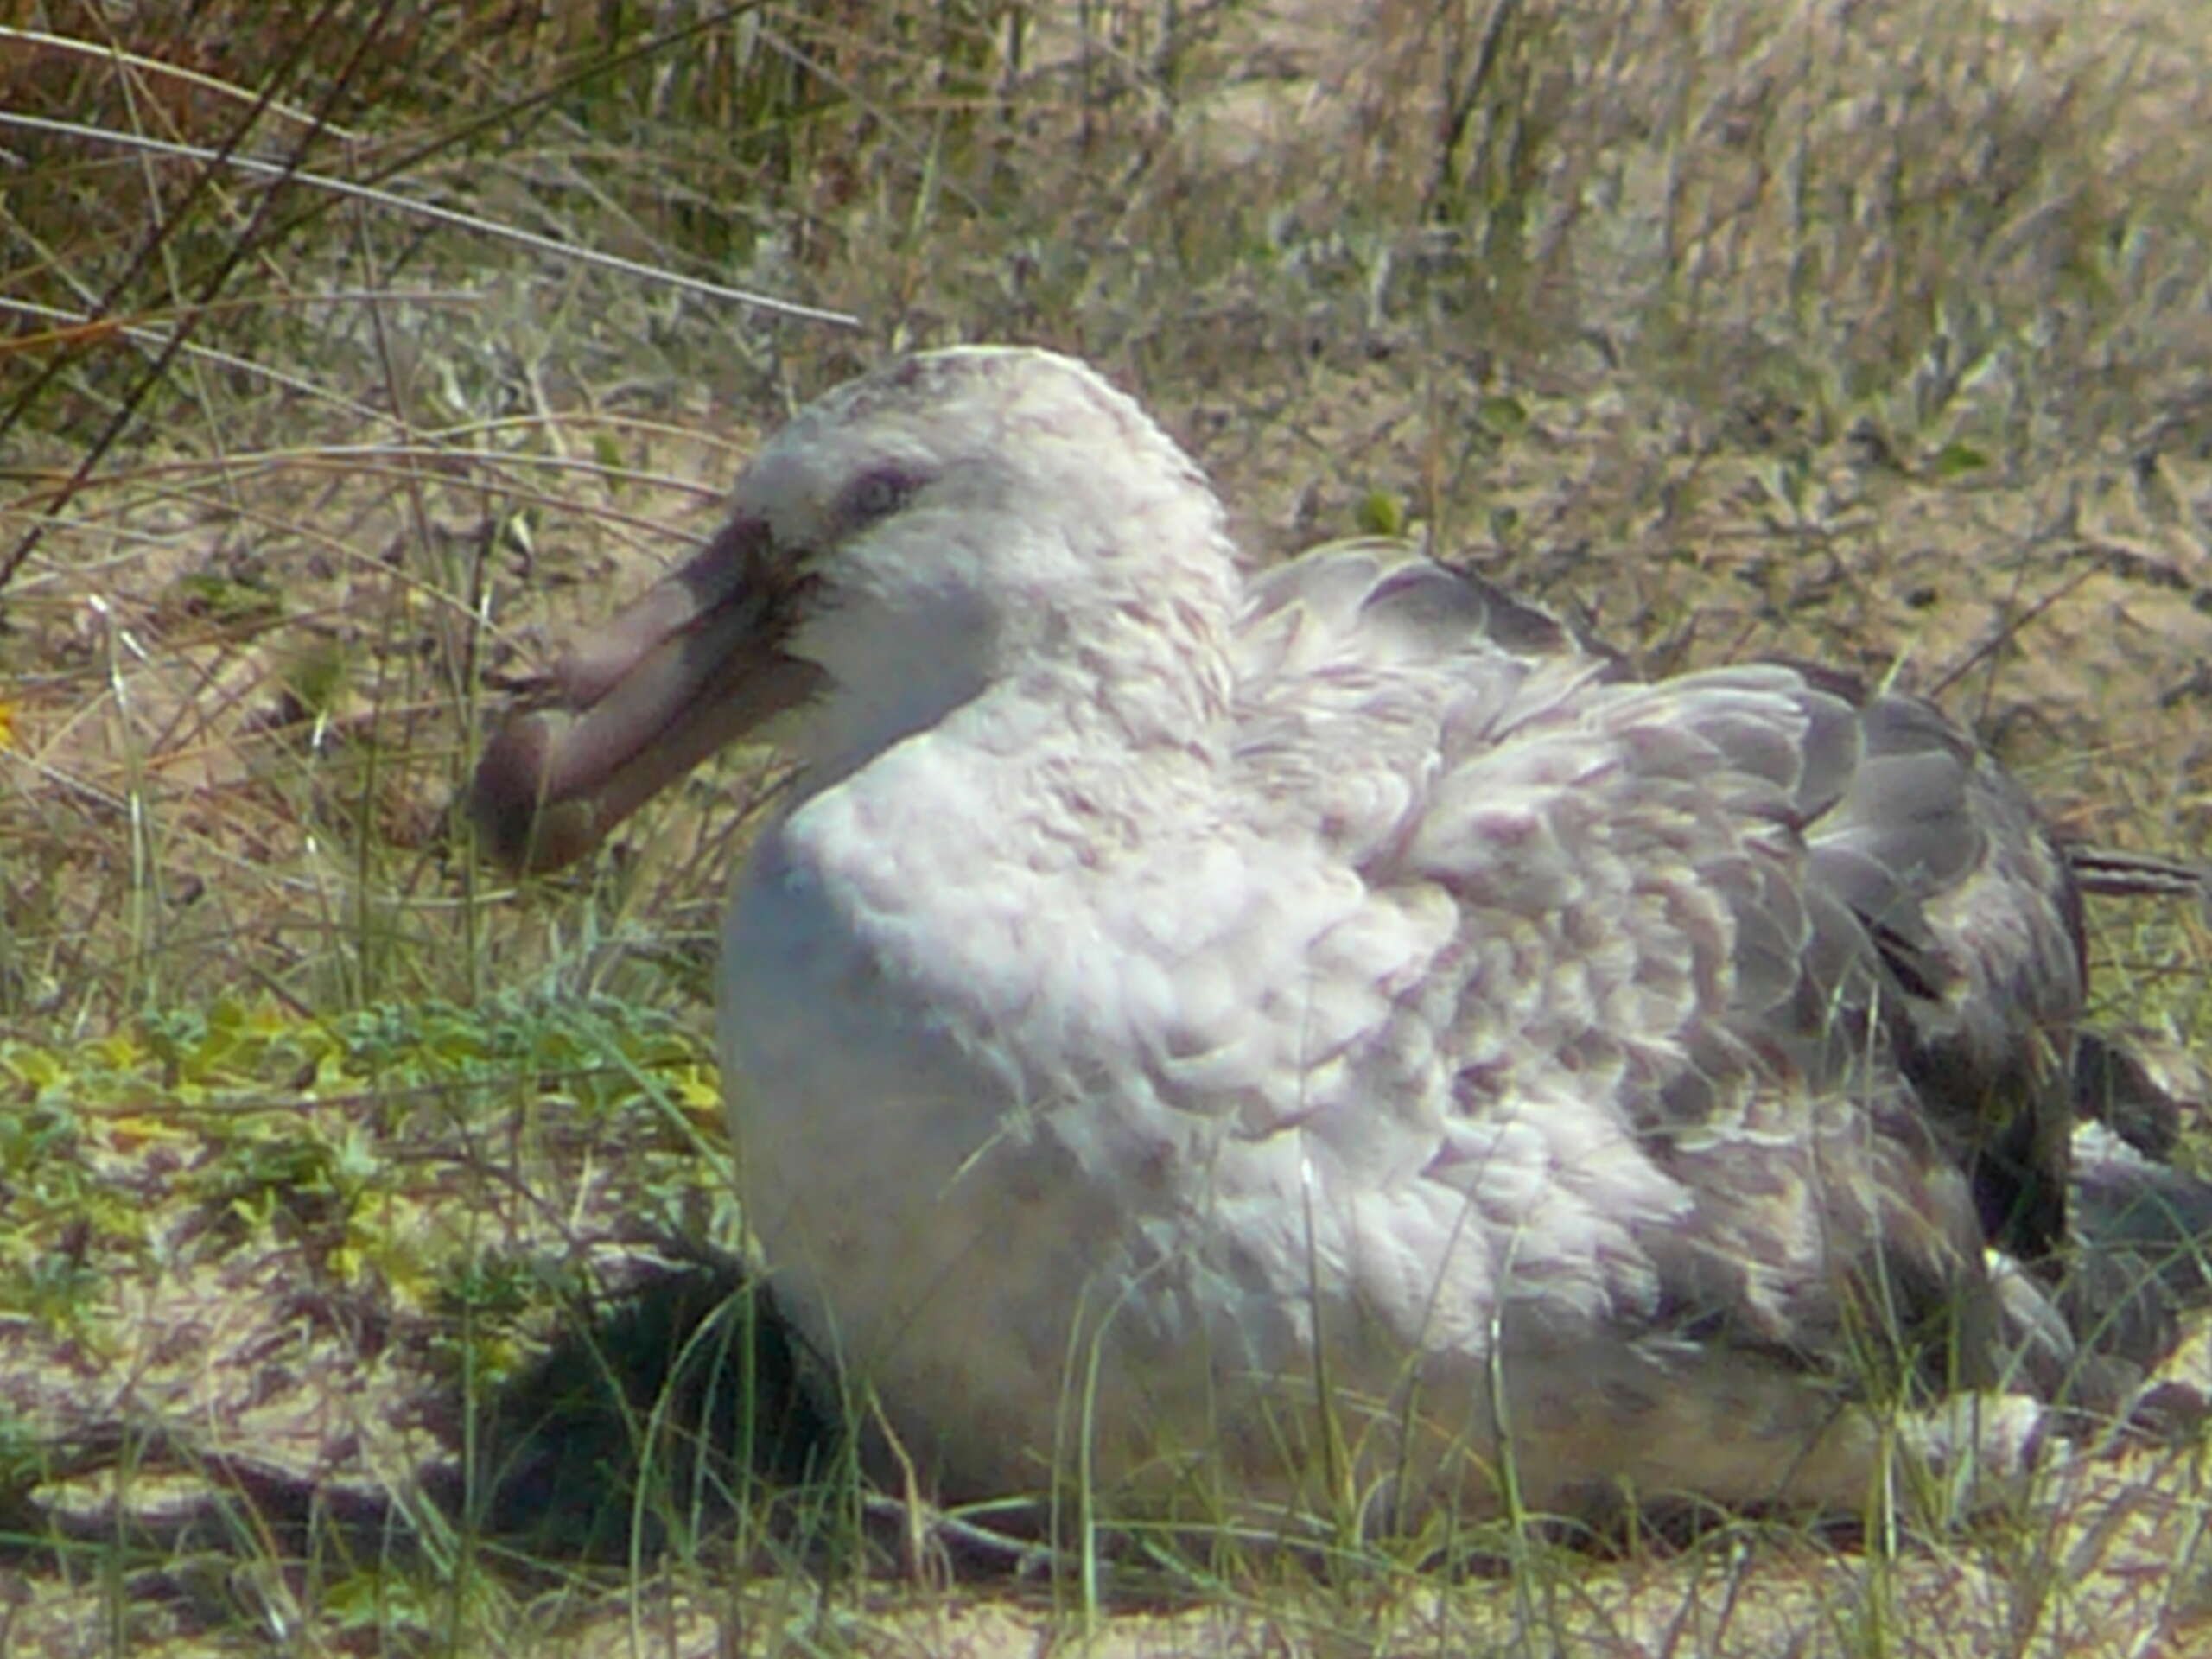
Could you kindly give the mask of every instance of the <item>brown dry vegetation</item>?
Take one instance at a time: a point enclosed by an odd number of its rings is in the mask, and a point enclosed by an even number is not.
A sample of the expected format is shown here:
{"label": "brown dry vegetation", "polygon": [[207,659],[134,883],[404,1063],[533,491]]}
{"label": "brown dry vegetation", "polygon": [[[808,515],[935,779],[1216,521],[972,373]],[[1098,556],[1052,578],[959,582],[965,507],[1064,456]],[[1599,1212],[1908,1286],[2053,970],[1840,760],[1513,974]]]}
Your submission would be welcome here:
{"label": "brown dry vegetation", "polygon": [[[798,402],[897,346],[1003,338],[1081,352],[1141,395],[1211,469],[1255,558],[1357,530],[1408,526],[1661,666],[1782,649],[1904,678],[1974,721],[2070,830],[2100,841],[2203,855],[2212,560],[2212,15],[2152,1],[1718,0],[1700,6],[1538,0],[856,0],[746,6],[0,3],[0,1652],[1025,1651],[1086,1633],[1108,1652],[2150,1653],[2204,1639],[2206,1504],[2193,1446],[2058,1471],[2021,1514],[1969,1529],[1843,1539],[1775,1523],[1601,1553],[1501,1533],[1299,1554],[1182,1543],[1013,1573],[987,1545],[904,1547],[833,1466],[677,1455],[684,1422],[787,1415],[784,1396],[591,1380],[683,1339],[665,1293],[711,1302],[740,1242],[696,1034],[719,887],[754,775],[741,756],[636,830],[588,876],[518,896],[480,873],[445,811],[502,683],[697,536],[752,442]],[[2185,1040],[2205,1032],[2202,923],[2140,906],[2095,916],[2102,1016]],[[851,315],[859,326],[776,315],[728,288]],[[700,1340],[753,1342],[739,1303]]]}

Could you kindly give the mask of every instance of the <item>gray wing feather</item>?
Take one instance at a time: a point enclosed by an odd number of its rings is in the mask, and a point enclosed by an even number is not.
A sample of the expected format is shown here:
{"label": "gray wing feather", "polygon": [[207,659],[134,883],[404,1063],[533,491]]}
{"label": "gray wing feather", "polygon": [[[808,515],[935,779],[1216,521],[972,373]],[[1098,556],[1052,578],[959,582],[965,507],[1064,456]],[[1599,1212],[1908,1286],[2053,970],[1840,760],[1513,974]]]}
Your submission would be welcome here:
{"label": "gray wing feather", "polygon": [[[2026,798],[1962,729],[1930,704],[1796,664],[1760,663],[1639,683],[1618,658],[1543,612],[1391,543],[1371,542],[1309,556],[1256,581],[1244,627],[1240,759],[1255,788],[1306,806],[1319,833],[1376,884],[1436,882],[1461,906],[1470,963],[1482,957],[1481,928],[1549,916],[1557,947],[1633,958],[1606,1007],[1640,1010],[1649,1028],[1536,1027],[1518,1036],[1606,1089],[1651,1157],[1691,1194],[1691,1210],[1651,1246],[1662,1279],[1649,1317],[1673,1328],[1792,1353],[1824,1370],[1883,1329],[1903,1369],[1952,1387],[1994,1375],[2021,1284],[1992,1285],[1985,1246],[2035,1262],[2063,1242],[2074,1111],[2072,1054],[2083,993],[2080,901],[2067,860]],[[1541,800],[1546,828],[1535,849],[1498,842],[1484,813],[1522,799]],[[1463,1110],[1479,1115],[1501,1084],[1498,1037],[1459,1081]],[[1462,997],[1495,995],[1497,987],[1469,968]]]}

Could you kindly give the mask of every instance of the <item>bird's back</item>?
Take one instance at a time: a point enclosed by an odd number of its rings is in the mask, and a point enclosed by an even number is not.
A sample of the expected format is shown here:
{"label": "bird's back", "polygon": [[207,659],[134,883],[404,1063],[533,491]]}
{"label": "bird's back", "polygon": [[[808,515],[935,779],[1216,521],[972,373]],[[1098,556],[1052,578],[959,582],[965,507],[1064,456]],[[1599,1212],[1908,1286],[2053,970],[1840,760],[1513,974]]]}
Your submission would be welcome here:
{"label": "bird's back", "polygon": [[[1601,1109],[1684,1195],[1683,1208],[1641,1231],[1656,1274],[1642,1317],[1770,1346],[1819,1370],[1844,1363],[1871,1308],[1922,1345],[1938,1381],[1988,1380],[1999,1364],[1994,1315],[1975,1312],[1985,1241],[2033,1260],[2055,1249],[2063,1231],[2072,1030],[2082,998],[2079,906],[2064,860],[2024,796],[1957,726],[1925,702],[1780,661],[1640,681],[1618,658],[1486,583],[1376,543],[1310,555],[1259,580],[1240,633],[1240,757],[1250,789],[1280,812],[1295,810],[1376,890],[1414,887],[1444,894],[1458,912],[1458,938],[1413,995],[1445,1058],[1450,1100],[1436,1173],[1479,1194],[1496,1162],[1476,1149],[1500,1121]],[[1602,1166],[1552,1173],[1565,1186],[1601,1177]]]}

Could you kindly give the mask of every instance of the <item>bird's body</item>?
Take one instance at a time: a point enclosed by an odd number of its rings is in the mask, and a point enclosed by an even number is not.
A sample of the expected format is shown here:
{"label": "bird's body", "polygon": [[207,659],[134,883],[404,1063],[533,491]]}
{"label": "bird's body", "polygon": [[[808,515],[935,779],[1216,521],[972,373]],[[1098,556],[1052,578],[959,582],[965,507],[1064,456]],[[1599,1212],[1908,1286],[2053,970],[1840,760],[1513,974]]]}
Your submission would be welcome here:
{"label": "bird's body", "polygon": [[[721,968],[720,1025],[747,1206],[782,1306],[877,1402],[906,1454],[954,1495],[1037,1491],[1072,1478],[1167,1510],[1370,1501],[1580,1508],[1615,1490],[1856,1509],[1883,1468],[1882,1409],[1952,1470],[2018,1473],[2076,1355],[2050,1294],[2063,1249],[2073,1033],[2083,993],[2078,907],[2064,860],[2017,788],[1930,706],[1775,663],[1642,682],[1541,614],[1399,547],[1351,544],[1244,581],[1206,482],[1138,409],[1079,365],[1040,353],[973,349],[910,358],[808,410],[754,463],[716,547],[600,649],[720,690],[702,731],[626,707],[613,669],[585,657],[563,672],[577,727],[520,721],[488,758],[481,798],[498,838],[572,850],[732,727],[775,718],[802,770],[739,875]],[[581,825],[534,810],[599,798]]]}

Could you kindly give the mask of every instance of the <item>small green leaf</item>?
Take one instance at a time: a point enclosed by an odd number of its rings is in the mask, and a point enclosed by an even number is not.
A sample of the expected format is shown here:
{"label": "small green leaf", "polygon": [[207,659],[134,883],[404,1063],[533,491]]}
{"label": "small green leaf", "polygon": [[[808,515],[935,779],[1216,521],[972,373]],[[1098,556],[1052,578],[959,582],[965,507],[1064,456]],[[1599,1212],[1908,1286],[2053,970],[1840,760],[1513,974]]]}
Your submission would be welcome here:
{"label": "small green leaf", "polygon": [[1479,423],[1494,433],[1502,435],[1518,432],[1527,427],[1529,417],[1526,407],[1520,400],[1506,394],[1488,394],[1478,403],[1476,416]]}
{"label": "small green leaf", "polygon": [[1937,479],[1948,480],[1986,468],[1990,463],[1986,453],[1963,441],[1955,441],[1944,446],[1934,459],[1931,470]]}
{"label": "small green leaf", "polygon": [[1356,522],[1361,533],[1378,537],[1398,537],[1403,533],[1406,518],[1403,505],[1396,497],[1378,488],[1370,490],[1362,499],[1355,515]]}

